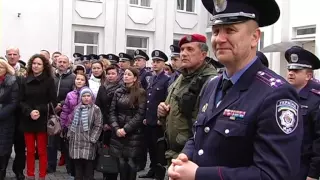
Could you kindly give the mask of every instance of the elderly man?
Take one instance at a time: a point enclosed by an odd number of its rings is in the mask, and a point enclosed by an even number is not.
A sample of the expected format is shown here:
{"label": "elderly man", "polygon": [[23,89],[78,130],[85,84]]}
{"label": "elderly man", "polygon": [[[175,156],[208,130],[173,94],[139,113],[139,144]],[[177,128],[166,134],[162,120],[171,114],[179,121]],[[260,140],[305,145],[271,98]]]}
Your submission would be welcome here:
{"label": "elderly man", "polygon": [[166,157],[170,163],[171,158],[176,158],[183,148],[188,139],[192,136],[192,124],[194,123],[198,110],[198,98],[202,87],[210,76],[214,76],[217,74],[215,69],[205,61],[209,47],[206,44],[206,36],[195,34],[192,35],[187,35],[181,39],[179,45],[181,50],[180,55],[182,62],[180,70],[181,74],[170,87],[165,102],[161,102],[158,107],[158,116],[165,128],[167,141],[168,143],[169,149],[166,153]]}
{"label": "elderly man", "polygon": [[[16,108],[16,124],[15,133],[14,144],[15,158],[13,162],[12,169],[15,174],[17,179],[19,180],[23,180],[25,178],[23,172],[25,168],[26,159],[25,152],[25,144],[23,132],[18,128],[19,126],[19,114],[21,113],[20,108]],[[15,73],[17,77],[17,81],[20,89],[24,77],[26,76],[26,67],[19,63],[20,55],[19,49],[15,47],[8,47],[6,51],[6,60],[7,58],[9,64],[15,69]]]}
{"label": "elderly man", "polygon": [[194,135],[186,144],[182,152],[169,168],[168,172],[170,179],[197,180],[234,180],[290,180],[299,171],[301,146],[303,133],[303,124],[299,107],[299,98],[295,89],[283,78],[263,65],[256,55],[256,51],[261,33],[259,27],[267,26],[276,22],[280,15],[280,10],[275,0],[258,1],[254,0],[202,0],[203,4],[208,11],[213,14],[212,35],[212,46],[216,57],[226,68],[222,76],[212,79],[203,90],[200,101],[200,109],[194,127]]}

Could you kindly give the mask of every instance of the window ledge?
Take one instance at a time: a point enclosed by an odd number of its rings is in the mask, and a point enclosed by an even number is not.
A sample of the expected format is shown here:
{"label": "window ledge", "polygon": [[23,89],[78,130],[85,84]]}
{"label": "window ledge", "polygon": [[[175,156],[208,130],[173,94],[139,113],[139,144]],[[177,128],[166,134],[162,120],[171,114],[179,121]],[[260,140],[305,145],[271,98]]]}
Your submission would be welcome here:
{"label": "window ledge", "polygon": [[147,9],[154,9],[152,7],[142,6],[141,5],[129,4],[130,7],[133,7]]}
{"label": "window ledge", "polygon": [[100,0],[77,0],[80,1],[84,1],[96,3],[104,3]]}
{"label": "window ledge", "polygon": [[195,12],[191,12],[183,10],[177,10],[177,12],[181,13],[190,14],[197,15],[197,13]]}

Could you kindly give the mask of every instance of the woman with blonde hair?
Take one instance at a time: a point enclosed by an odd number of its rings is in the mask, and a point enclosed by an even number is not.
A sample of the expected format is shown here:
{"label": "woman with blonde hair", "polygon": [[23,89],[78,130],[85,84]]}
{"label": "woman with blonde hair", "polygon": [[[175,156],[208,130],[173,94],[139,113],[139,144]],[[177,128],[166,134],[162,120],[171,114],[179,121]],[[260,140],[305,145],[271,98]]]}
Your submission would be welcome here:
{"label": "woman with blonde hair", "polygon": [[8,62],[3,59],[0,59],[0,123],[0,180],[4,180],[6,175],[6,167],[8,163],[10,156],[14,138],[15,122],[14,112],[18,103],[18,99],[19,93],[18,86],[16,82],[15,72],[12,66],[9,65]]}

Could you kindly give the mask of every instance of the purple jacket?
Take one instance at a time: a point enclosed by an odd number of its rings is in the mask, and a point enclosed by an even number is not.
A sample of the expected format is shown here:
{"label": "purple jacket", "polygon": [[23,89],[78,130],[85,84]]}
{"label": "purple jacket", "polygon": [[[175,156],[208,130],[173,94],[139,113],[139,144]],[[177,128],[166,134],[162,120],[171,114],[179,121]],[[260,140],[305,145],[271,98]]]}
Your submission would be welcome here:
{"label": "purple jacket", "polygon": [[62,128],[69,127],[69,126],[73,119],[74,113],[74,109],[78,104],[80,100],[78,97],[79,95],[79,90],[74,90],[70,92],[69,92],[66,97],[64,104],[62,108],[62,111],[60,115],[61,124]]}

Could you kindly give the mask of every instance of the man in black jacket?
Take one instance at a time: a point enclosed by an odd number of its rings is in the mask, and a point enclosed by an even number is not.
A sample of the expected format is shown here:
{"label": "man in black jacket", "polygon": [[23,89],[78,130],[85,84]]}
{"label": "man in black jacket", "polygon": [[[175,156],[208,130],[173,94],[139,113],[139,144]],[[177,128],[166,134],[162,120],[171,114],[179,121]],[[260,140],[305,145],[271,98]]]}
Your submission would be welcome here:
{"label": "man in black jacket", "polygon": [[[55,110],[58,114],[59,115],[61,111],[65,99],[67,94],[71,91],[73,90],[74,80],[75,80],[75,76],[70,68],[69,62],[69,58],[64,55],[62,55],[58,57],[57,62],[57,68],[55,72],[54,77],[56,89],[57,94],[56,95],[58,102],[58,104]],[[48,173],[52,173],[56,171],[57,161],[57,151],[59,143],[60,138],[59,134],[58,136],[49,136],[48,139],[48,167],[47,171]],[[62,157],[63,155],[63,148],[62,150]],[[69,171],[68,166],[67,169]]]}

